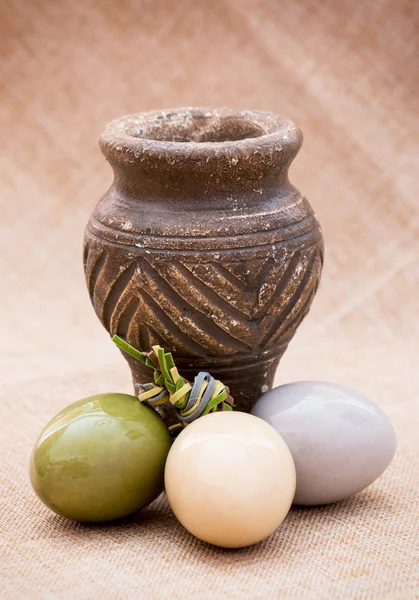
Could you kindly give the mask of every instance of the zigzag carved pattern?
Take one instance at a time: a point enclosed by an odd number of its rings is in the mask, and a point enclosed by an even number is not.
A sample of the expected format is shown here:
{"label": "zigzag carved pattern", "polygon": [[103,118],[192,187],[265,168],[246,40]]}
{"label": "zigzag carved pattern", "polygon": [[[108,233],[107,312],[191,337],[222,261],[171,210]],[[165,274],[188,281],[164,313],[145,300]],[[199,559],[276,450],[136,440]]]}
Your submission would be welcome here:
{"label": "zigzag carved pattern", "polygon": [[314,247],[283,256],[281,260],[270,258],[253,265],[252,273],[247,282],[237,276],[238,271],[237,262],[233,274],[227,262],[222,264],[211,262],[195,264],[178,260],[151,260],[142,256],[137,256],[121,266],[107,258],[107,250],[96,242],[87,244],[88,248],[85,258],[86,277],[92,302],[101,321],[111,334],[117,333],[137,347],[147,348],[156,343],[163,343],[182,356],[190,356],[246,354],[258,348],[266,348],[288,343],[297,327],[308,311],[317,288],[323,260],[321,249]]}

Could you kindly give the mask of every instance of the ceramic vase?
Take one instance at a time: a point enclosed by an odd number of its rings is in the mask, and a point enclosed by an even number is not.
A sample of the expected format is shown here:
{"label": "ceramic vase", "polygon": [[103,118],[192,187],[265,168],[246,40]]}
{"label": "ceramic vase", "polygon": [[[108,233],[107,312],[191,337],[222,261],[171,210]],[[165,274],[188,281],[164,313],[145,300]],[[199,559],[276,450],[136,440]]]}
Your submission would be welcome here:
{"label": "ceramic vase", "polygon": [[[323,241],[320,227],[308,202],[288,180],[288,168],[303,142],[300,130],[289,119],[263,112],[188,108],[129,115],[116,119],[106,126],[100,138],[100,148],[114,170],[114,182],[99,202],[87,225],[84,248],[84,264],[88,289],[96,314],[110,334],[117,334],[145,352],[157,343],[172,352],[183,376],[191,380],[202,369],[228,385],[239,410],[249,411],[262,393],[271,387],[278,363],[302,320],[308,312],[319,283],[323,259]],[[152,380],[151,370],[127,356],[135,384]]]}

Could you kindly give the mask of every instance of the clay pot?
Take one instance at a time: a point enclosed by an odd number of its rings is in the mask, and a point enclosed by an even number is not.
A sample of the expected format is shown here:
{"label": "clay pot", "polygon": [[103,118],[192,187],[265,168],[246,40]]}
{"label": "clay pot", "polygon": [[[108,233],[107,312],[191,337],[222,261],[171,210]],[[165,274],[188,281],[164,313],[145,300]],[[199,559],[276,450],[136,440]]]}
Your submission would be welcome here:
{"label": "clay pot", "polygon": [[[249,411],[262,393],[271,387],[278,363],[310,306],[318,286],[323,261],[323,244],[321,230],[309,203],[288,181],[288,168],[303,142],[300,130],[288,119],[268,113],[245,111],[194,109],[187,108],[130,115],[116,119],[106,126],[100,138],[100,148],[114,170],[114,183],[98,204],[88,224],[85,237],[84,262],[88,288],[95,311],[107,330],[124,338],[132,345],[145,351],[157,343],[173,353],[183,376],[191,379],[200,370],[206,370],[229,386],[239,410]],[[150,369],[127,356],[135,384],[152,380]]]}

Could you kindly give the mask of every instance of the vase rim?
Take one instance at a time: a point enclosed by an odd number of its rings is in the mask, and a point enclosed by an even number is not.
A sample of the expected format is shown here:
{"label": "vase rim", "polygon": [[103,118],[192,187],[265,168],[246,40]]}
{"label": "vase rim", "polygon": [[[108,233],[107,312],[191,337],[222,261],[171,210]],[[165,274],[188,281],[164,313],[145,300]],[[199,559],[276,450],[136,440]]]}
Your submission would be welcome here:
{"label": "vase rim", "polygon": [[159,110],[124,115],[113,120],[105,126],[99,139],[101,150],[111,163],[118,164],[133,163],[149,159],[169,164],[188,162],[228,161],[233,165],[248,159],[253,155],[263,162],[265,156],[270,161],[281,160],[280,155],[295,155],[302,143],[302,132],[290,119],[268,112],[259,111],[188,107],[182,108]]}

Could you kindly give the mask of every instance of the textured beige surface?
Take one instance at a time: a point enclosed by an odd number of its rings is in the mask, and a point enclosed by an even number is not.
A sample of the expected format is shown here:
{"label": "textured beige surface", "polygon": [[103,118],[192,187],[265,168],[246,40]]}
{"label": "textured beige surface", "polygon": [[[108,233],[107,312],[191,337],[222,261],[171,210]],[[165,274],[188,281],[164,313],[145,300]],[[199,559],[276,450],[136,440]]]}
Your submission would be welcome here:
{"label": "textured beige surface", "polygon": [[[80,599],[289,598],[372,599],[419,598],[418,398],[419,280],[418,138],[419,134],[419,5],[413,0],[279,2],[274,0],[144,2],[3,0],[1,8],[0,216],[1,346],[1,498],[0,595],[1,599]],[[386,411],[398,431],[399,451],[389,471],[367,491],[337,506],[292,511],[277,533],[261,545],[241,551],[222,551],[197,542],[176,522],[163,496],[139,517],[114,526],[90,527],[71,524],[42,508],[28,484],[27,465],[31,446],[44,422],[67,403],[86,395],[110,390],[130,391],[129,375],[123,361],[97,321],[85,292],[80,254],[83,229],[93,205],[111,182],[111,173],[97,147],[96,138],[103,123],[120,114],[156,107],[206,105],[272,110],[293,118],[305,132],[305,144],[291,171],[295,185],[309,197],[324,228],[327,254],[323,281],[312,310],[283,359],[277,377],[277,383],[310,378],[330,380],[361,389]]]}

